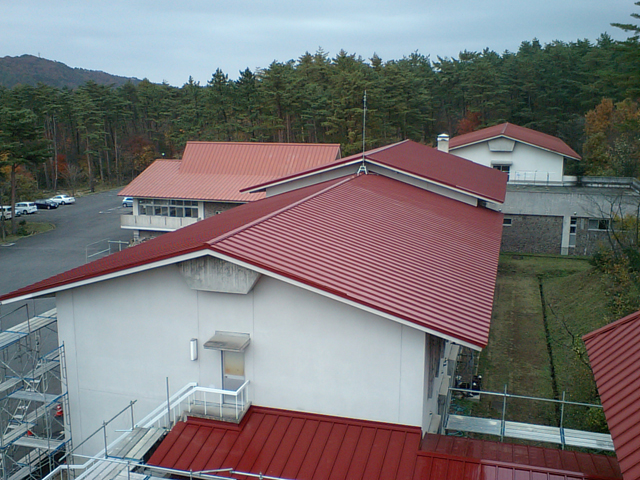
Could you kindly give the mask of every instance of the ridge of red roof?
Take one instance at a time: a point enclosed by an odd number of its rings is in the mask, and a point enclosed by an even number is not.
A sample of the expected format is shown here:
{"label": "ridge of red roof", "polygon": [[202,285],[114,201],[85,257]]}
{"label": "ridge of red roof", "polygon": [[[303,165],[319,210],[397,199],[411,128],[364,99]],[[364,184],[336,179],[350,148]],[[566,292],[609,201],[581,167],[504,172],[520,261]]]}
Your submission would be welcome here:
{"label": "ridge of red roof", "polygon": [[[562,464],[548,460],[557,457],[552,449],[539,449],[544,458],[541,465],[530,465],[517,458],[504,462],[502,454],[462,456],[453,452],[435,451],[421,447],[421,429],[417,427],[277,409],[253,405],[238,425],[216,420],[188,417],[186,421],[177,423],[153,454],[147,463],[155,466],[193,472],[226,468],[241,472],[302,480],[322,478],[345,479],[450,480],[553,480],[620,479],[609,462],[594,455],[581,454],[594,463],[566,462]],[[492,450],[480,448],[481,452],[488,453]]]}
{"label": "ridge of red roof", "polygon": [[508,176],[502,172],[489,168],[459,157],[410,140],[406,140],[397,143],[350,156],[329,164],[317,167],[271,181],[245,188],[244,191],[255,191],[310,175],[316,174],[350,164],[355,164],[362,160],[390,168],[429,181],[453,188],[484,199],[503,203],[506,195],[506,184]]}
{"label": "ridge of red roof", "polygon": [[451,138],[448,149],[452,150],[483,141],[498,137],[506,137],[536,146],[562,155],[579,161],[582,158],[576,152],[563,141],[556,137],[524,127],[509,123],[503,123]]}
{"label": "ridge of red roof", "polygon": [[588,334],[583,337],[587,350],[607,422],[612,438],[619,463],[625,480],[640,479],[640,387],[640,329],[640,311],[627,316]]}
{"label": "ridge of red roof", "polygon": [[187,142],[182,160],[156,160],[118,194],[122,196],[240,202],[246,202],[265,197],[262,193],[240,193],[242,189],[253,184],[267,181],[303,170],[331,163],[340,157],[340,146],[336,144],[297,144],[240,142]]}
{"label": "ridge of red roof", "polygon": [[187,254],[212,252],[251,265],[260,271],[277,275],[417,326],[429,332],[478,348],[487,346],[502,228],[502,215],[495,211],[466,204],[381,175],[370,174],[341,178],[241,206],[110,256],[1,297],[0,301],[30,295]]}

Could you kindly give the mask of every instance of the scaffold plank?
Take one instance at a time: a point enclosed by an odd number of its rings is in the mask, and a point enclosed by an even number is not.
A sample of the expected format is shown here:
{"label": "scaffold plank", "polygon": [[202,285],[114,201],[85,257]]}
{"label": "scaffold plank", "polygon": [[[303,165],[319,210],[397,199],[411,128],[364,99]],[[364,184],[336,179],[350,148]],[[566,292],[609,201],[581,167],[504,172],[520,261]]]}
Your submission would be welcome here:
{"label": "scaffold plank", "polygon": [[[504,421],[504,437],[552,443],[563,444],[561,429],[558,427],[530,424],[518,422]],[[501,429],[502,425],[500,420],[456,415],[448,415],[446,430],[452,430],[501,436]],[[606,434],[569,429],[564,429],[564,444],[578,447],[591,448],[600,450],[615,451],[610,435]]]}
{"label": "scaffold plank", "polygon": [[15,441],[14,444],[17,445],[31,448],[35,448],[48,451],[54,451],[58,449],[66,443],[62,440],[56,440],[37,438],[32,437],[28,436],[23,436]]}
{"label": "scaffold plank", "polygon": [[48,394],[37,392],[21,390],[17,390],[9,395],[9,398],[20,400],[31,401],[43,403],[48,404],[52,403],[58,400],[62,395],[60,394]]}
{"label": "scaffold plank", "polygon": [[8,379],[1,383],[0,384],[0,395],[9,390],[10,390],[18,385],[22,382],[22,379],[14,377]]}
{"label": "scaffold plank", "polygon": [[57,321],[57,309],[52,309],[40,315],[35,316],[26,321],[16,325],[4,331],[0,332],[0,349],[5,348],[34,332],[50,325]]}

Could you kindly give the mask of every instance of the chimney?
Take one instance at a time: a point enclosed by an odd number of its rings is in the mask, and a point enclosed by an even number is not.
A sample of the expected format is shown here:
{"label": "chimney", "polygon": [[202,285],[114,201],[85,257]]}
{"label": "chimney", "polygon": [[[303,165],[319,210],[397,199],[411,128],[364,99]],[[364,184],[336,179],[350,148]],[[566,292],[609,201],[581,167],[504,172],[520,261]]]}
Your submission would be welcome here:
{"label": "chimney", "polygon": [[449,152],[449,135],[445,133],[443,133],[437,136],[437,149],[440,151],[447,153]]}

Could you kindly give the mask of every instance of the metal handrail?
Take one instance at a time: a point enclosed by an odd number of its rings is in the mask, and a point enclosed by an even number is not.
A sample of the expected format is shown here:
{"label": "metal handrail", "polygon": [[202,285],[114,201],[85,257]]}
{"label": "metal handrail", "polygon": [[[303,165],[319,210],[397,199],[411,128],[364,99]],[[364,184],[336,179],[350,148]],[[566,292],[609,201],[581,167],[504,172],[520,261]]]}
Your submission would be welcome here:
{"label": "metal handrail", "polygon": [[88,437],[70,451],[61,457],[60,461],[73,454],[74,452],[97,434],[102,431],[104,435],[105,445],[104,453],[105,459],[108,454],[107,436],[106,431],[106,427],[123,413],[129,409],[131,409],[132,425],[132,429],[134,428],[133,413],[133,405],[138,401],[136,400],[132,401],[125,407],[115,415],[109,420],[105,422],[95,431]]}
{"label": "metal handrail", "polygon": [[504,440],[506,421],[506,415],[507,399],[509,398],[529,400],[560,404],[561,406],[559,423],[558,427],[561,441],[560,443],[564,449],[565,442],[564,411],[566,405],[603,409],[602,405],[585,403],[581,402],[567,401],[564,391],[561,400],[528,396],[515,394],[511,394],[507,393],[507,385],[505,384],[504,393],[500,392],[495,392],[449,387],[448,391],[444,425],[446,425],[449,415],[449,407],[451,404],[451,392],[455,391],[465,393],[470,393],[473,395],[487,395],[503,397],[500,432],[500,442]]}
{"label": "metal handrail", "polygon": [[[167,415],[168,409],[173,411],[181,406],[183,402],[191,397],[195,397],[199,393],[203,393],[204,398],[203,402],[205,409],[205,416],[207,409],[206,394],[208,393],[220,396],[235,396],[235,407],[236,419],[239,418],[240,407],[244,408],[247,402],[245,397],[245,393],[250,382],[247,380],[235,391],[198,386],[197,384],[189,384],[171,397],[168,406],[166,401],[158,407],[150,414],[137,424],[147,428],[155,424]],[[190,413],[192,404],[190,401],[187,409]],[[242,397],[242,401],[238,404],[238,397]],[[219,405],[220,410],[222,410],[222,400]]]}

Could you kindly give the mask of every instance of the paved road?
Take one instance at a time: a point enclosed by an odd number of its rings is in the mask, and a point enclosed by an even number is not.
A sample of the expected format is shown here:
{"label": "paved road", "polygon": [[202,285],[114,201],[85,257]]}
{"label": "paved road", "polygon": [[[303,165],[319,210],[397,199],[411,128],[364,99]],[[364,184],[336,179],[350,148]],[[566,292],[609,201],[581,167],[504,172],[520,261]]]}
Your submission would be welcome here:
{"label": "paved road", "polygon": [[[83,264],[86,260],[86,248],[89,244],[106,239],[121,241],[129,241],[132,237],[132,232],[120,229],[120,214],[129,213],[131,208],[121,208],[121,197],[117,196],[117,190],[106,192],[77,198],[76,204],[63,206],[55,210],[39,210],[37,214],[26,217],[29,221],[39,221],[52,223],[57,227],[53,230],[39,235],[20,239],[11,246],[0,246],[0,294],[4,294]],[[38,300],[35,305],[38,314],[55,305],[53,299]],[[20,304],[10,304],[5,306],[0,306],[0,317],[13,310]],[[4,328],[16,322],[5,319]],[[18,321],[24,321],[26,314],[22,313]]]}

